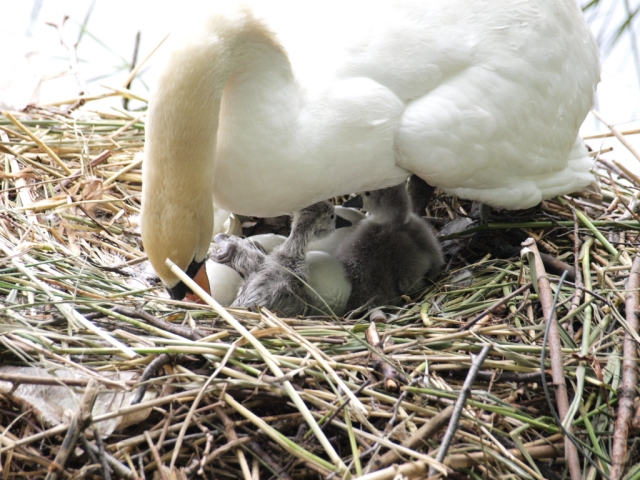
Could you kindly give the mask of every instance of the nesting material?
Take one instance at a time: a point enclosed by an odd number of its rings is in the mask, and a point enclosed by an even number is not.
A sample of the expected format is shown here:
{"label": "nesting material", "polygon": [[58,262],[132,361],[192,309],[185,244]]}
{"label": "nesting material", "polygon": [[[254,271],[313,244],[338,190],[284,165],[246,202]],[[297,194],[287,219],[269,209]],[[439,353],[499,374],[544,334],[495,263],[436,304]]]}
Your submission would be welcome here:
{"label": "nesting material", "polygon": [[[148,381],[148,393],[157,397],[139,404],[152,413],[101,442],[87,430],[63,469],[71,475],[102,475],[99,451],[119,476],[154,477],[162,465],[195,477],[200,468],[204,478],[268,478],[276,472],[283,478],[307,478],[312,473],[334,478],[377,473],[377,478],[393,478],[399,471],[423,479],[438,449],[447,426],[439,420],[458,396],[473,359],[469,356],[491,342],[491,351],[478,372],[443,463],[451,469],[471,471],[476,478],[547,478],[563,473],[565,444],[541,385],[540,354],[549,359],[549,346],[542,344],[546,321],[539,298],[537,277],[526,256],[504,258],[495,241],[517,247],[530,236],[540,251],[576,268],[576,282],[562,285],[556,307],[562,371],[566,381],[574,435],[599,457],[597,467],[610,472],[618,390],[621,381],[626,287],[639,239],[639,181],[633,166],[618,168],[615,149],[596,164],[600,193],[550,200],[533,209],[517,212],[492,212],[487,225],[468,221],[467,230],[449,235],[445,252],[452,255],[437,283],[387,309],[387,323],[376,323],[381,347],[369,345],[364,337],[370,323],[366,310],[340,319],[324,316],[283,320],[266,311],[227,310],[244,330],[242,334],[206,306],[171,300],[148,269],[135,221],[140,209],[140,157],[143,147],[144,115],[123,111],[98,114],[89,103],[76,112],[36,109],[0,117],[0,251],[0,364],[94,378],[102,388],[129,393],[136,386],[122,381],[117,371],[137,379],[155,356],[168,353],[174,359]],[[29,386],[29,372],[17,380],[0,379],[7,388],[0,396],[0,447],[3,475],[45,478],[62,443],[67,426],[43,421],[35,409],[25,408],[11,385]],[[425,213],[438,231],[447,221],[467,217],[471,204],[439,193]],[[384,390],[384,376],[374,369],[372,358],[396,372],[398,392]],[[547,272],[552,290],[558,290],[558,275]],[[469,330],[459,328],[481,315]],[[626,466],[638,463],[636,449]],[[530,281],[533,286],[508,297]],[[549,399],[556,403],[552,384]],[[95,450],[96,462],[86,452]],[[149,316],[166,322],[148,322]]]}

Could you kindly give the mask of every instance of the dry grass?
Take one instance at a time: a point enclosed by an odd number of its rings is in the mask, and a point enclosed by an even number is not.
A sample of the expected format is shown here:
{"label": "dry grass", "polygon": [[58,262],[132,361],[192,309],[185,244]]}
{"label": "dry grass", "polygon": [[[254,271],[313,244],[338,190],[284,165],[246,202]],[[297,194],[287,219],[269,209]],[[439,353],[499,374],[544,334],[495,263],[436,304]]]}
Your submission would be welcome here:
{"label": "dry grass", "polygon": [[[452,478],[560,478],[565,468],[561,430],[553,419],[541,383],[540,361],[545,322],[535,287],[525,288],[464,331],[460,327],[528,282],[537,283],[525,258],[496,258],[500,241],[516,247],[531,235],[541,251],[578,268],[588,292],[563,284],[556,308],[561,330],[563,367],[572,406],[574,435],[601,472],[608,473],[621,370],[625,285],[638,244],[638,178],[605,165],[598,171],[603,199],[556,199],[524,212],[494,214],[489,223],[451,241],[449,269],[439,282],[401,308],[389,308],[389,321],[375,325],[383,343],[374,347],[365,339],[370,317],[282,319],[265,310],[260,314],[229,310],[241,327],[232,327],[208,307],[167,300],[162,288],[140,267],[145,258],[136,224],[140,201],[144,116],[131,112],[91,113],[90,105],[71,114],[48,109],[0,116],[1,193],[0,248],[4,253],[0,267],[0,349],[2,364],[74,371],[82,380],[63,385],[79,406],[88,378],[94,378],[103,389],[132,390],[137,382],[109,374],[131,371],[137,377],[157,355],[170,354],[168,365],[147,383],[157,397],[129,410],[152,407],[148,417],[98,442],[88,433],[80,456],[72,453],[59,477],[98,478],[105,473],[98,453],[92,458],[85,452],[94,450],[110,461],[116,477],[172,478],[158,464],[184,469],[181,474],[194,479],[201,468],[206,478],[338,478],[369,474],[368,478],[393,478],[394,471],[372,472],[397,452],[393,460],[409,476],[425,478],[423,461],[433,464],[444,429],[421,429],[456,400],[475,353],[490,342],[492,348],[477,377],[445,461],[456,472]],[[45,478],[61,446],[68,424],[50,425],[9,393],[0,396],[0,465],[4,478]],[[440,195],[429,209],[429,216],[453,219],[466,215],[470,203]],[[580,455],[585,478],[597,478],[595,467]],[[148,323],[148,315],[186,328],[171,329],[163,322]],[[117,409],[92,420],[125,414]],[[634,443],[631,449],[631,465],[639,458]],[[552,288],[557,289],[558,277],[550,275]],[[576,245],[581,251],[579,260],[573,259]],[[576,224],[570,206],[579,211]],[[30,383],[26,376],[12,382]]]}

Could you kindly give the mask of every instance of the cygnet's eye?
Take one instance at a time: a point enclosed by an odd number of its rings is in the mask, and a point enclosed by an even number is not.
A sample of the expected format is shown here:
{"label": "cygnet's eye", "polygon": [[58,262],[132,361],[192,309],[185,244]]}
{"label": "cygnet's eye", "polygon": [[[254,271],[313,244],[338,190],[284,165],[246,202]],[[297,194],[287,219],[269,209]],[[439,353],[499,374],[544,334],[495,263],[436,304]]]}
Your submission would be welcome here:
{"label": "cygnet's eye", "polygon": [[367,192],[364,192],[365,197],[366,196],[370,196],[371,193],[369,191],[365,191]]}
{"label": "cygnet's eye", "polygon": [[335,217],[335,215],[333,214],[329,217],[333,220]]}

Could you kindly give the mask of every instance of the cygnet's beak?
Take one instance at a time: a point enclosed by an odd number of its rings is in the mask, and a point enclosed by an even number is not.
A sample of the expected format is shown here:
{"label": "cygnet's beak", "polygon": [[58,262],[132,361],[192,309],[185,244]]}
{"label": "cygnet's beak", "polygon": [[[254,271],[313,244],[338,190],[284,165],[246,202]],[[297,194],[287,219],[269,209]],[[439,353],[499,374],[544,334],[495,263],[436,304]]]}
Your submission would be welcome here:
{"label": "cygnet's beak", "polygon": [[345,202],[341,205],[342,207],[351,208],[363,208],[363,202],[362,195],[358,194]]}
{"label": "cygnet's beak", "polygon": [[[201,267],[197,272],[193,279],[204,291],[211,295],[211,290],[206,266],[206,262],[204,262]],[[200,304],[204,303],[199,296],[194,293],[187,293],[185,296],[185,300]]]}
{"label": "cygnet's beak", "polygon": [[335,227],[337,229],[352,226],[352,222],[336,214],[336,218]]}

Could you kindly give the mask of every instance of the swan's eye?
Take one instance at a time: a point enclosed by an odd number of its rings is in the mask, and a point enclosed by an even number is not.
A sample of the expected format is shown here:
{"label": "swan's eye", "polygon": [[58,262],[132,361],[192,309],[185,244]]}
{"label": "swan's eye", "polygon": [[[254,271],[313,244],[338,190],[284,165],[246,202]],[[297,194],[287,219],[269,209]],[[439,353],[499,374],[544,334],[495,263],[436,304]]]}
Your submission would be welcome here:
{"label": "swan's eye", "polygon": [[368,192],[364,192],[365,197],[366,196],[370,196],[371,193],[367,191]]}
{"label": "swan's eye", "polygon": [[329,217],[333,220],[335,217],[335,215],[333,214]]}

